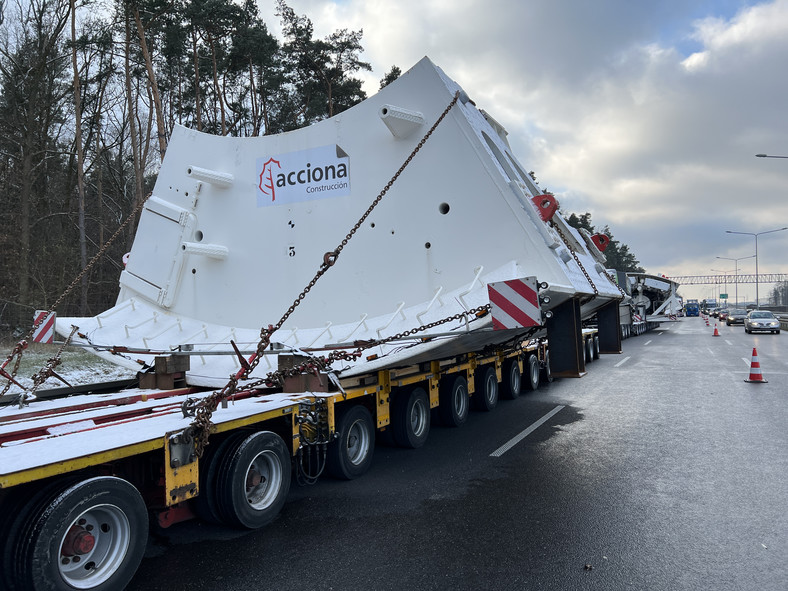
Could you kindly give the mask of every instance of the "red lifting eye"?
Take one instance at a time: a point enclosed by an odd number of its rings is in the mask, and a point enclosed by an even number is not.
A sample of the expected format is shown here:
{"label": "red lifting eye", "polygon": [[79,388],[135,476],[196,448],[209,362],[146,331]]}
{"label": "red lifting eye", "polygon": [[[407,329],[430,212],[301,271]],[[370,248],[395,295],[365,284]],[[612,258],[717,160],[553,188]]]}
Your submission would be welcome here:
{"label": "red lifting eye", "polygon": [[543,194],[532,197],[532,201],[539,212],[541,219],[546,222],[551,220],[558,208],[558,203],[554,196],[549,194]]}
{"label": "red lifting eye", "polygon": [[604,252],[608,245],[609,245],[610,239],[607,235],[601,234],[594,234],[591,238],[594,243],[600,251],[600,252]]}

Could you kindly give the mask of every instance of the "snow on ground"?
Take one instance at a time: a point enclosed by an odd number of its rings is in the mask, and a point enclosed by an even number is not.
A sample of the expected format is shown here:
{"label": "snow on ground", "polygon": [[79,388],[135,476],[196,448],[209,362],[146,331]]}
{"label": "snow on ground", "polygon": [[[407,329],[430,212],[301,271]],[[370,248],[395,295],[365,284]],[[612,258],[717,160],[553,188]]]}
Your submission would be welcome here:
{"label": "snow on ground", "polygon": [[[73,386],[133,378],[136,372],[120,367],[101,359],[89,352],[79,348],[67,347],[61,355],[61,364],[53,370]],[[28,387],[33,385],[32,376],[44,368],[48,360],[56,354],[59,346],[36,343],[31,343],[28,349],[24,351],[16,379],[20,383]],[[6,361],[13,348],[14,343],[3,342],[0,346],[0,364]],[[63,387],[66,385],[52,376],[38,390]],[[19,387],[12,384],[7,393],[11,394],[20,393]],[[16,358],[4,368],[8,373],[12,373]],[[5,387],[7,380],[0,378],[0,390]]]}

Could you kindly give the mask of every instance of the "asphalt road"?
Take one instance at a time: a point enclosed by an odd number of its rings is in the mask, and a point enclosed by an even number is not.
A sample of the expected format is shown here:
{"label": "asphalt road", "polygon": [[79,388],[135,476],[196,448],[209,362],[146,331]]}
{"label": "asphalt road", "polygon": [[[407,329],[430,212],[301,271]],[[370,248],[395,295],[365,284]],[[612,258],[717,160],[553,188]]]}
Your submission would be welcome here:
{"label": "asphalt road", "polygon": [[[221,590],[534,589],[545,590],[786,590],[788,581],[788,335],[746,335],[741,327],[718,326],[718,338],[701,318],[688,318],[623,342],[621,355],[606,355],[591,364],[584,378],[558,380],[514,401],[502,401],[492,413],[473,413],[462,429],[433,428],[424,449],[406,450],[377,446],[371,472],[351,483],[324,479],[314,487],[294,487],[279,519],[262,531],[242,532],[193,522],[176,525],[151,540],[146,556],[129,590]],[[551,412],[555,414],[498,457],[492,453]],[[747,384],[755,345],[766,383]]]}

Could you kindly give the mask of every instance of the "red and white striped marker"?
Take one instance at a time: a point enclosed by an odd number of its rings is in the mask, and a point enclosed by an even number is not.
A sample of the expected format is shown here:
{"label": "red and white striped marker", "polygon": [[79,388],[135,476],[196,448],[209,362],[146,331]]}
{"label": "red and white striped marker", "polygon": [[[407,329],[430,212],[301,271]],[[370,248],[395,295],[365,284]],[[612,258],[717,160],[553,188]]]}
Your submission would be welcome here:
{"label": "red and white striped marker", "polygon": [[542,324],[542,317],[538,299],[537,282],[535,276],[521,279],[490,283],[488,285],[488,294],[490,299],[493,328],[497,330],[539,326]]}
{"label": "red and white striped marker", "polygon": [[38,326],[33,333],[32,342],[53,344],[54,340],[54,330],[56,314],[53,310],[52,312],[45,310],[37,310],[34,315],[34,325],[38,324]]}
{"label": "red and white striped marker", "polygon": [[763,377],[761,371],[760,365],[756,348],[754,346],[752,353],[752,357],[750,373],[749,378],[745,380],[745,382],[754,383],[769,383]]}

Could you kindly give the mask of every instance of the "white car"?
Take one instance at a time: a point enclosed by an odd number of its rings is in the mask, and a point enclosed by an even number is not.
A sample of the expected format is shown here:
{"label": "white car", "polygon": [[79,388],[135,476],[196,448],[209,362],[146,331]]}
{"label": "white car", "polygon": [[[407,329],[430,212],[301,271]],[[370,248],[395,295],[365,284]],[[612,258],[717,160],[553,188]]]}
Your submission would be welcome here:
{"label": "white car", "polygon": [[780,333],[780,322],[771,311],[757,310],[752,310],[747,315],[744,321],[745,329],[745,333],[751,333],[757,331],[766,331],[778,334]]}

